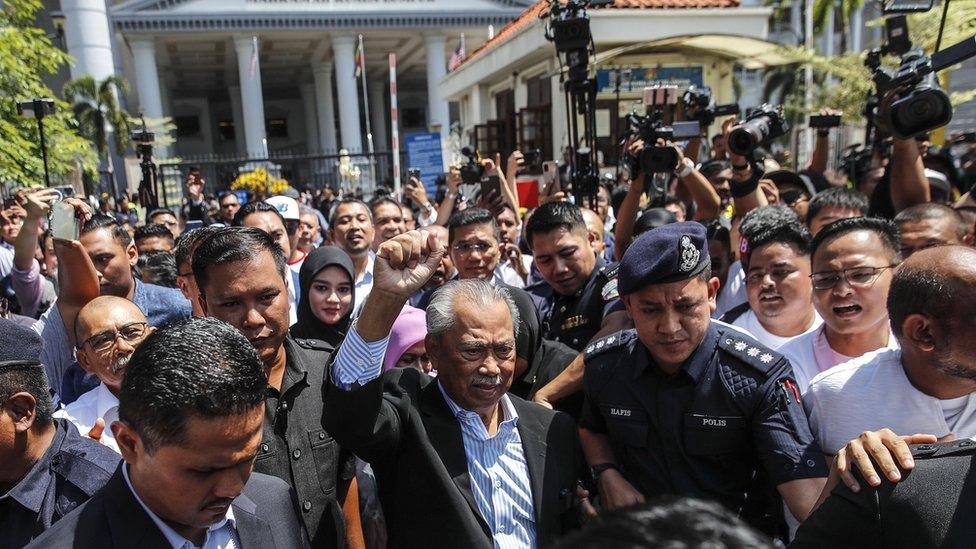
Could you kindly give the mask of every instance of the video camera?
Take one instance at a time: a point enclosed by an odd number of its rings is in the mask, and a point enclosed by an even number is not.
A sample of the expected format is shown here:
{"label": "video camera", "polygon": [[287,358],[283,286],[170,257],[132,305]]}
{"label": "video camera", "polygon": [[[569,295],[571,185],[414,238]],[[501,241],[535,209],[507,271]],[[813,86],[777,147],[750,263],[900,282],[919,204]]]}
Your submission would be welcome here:
{"label": "video camera", "polygon": [[[914,47],[908,35],[906,16],[900,15],[886,19],[886,42],[882,47],[869,51],[865,64],[874,71],[872,76],[879,98],[891,89],[908,88],[907,92],[892,103],[887,111],[877,113],[885,119],[893,135],[901,139],[907,139],[948,124],[954,112],[948,96],[941,88],[935,73],[976,55],[976,35],[928,56],[919,48]],[[899,67],[894,71],[882,67],[880,62],[883,55],[900,55]]]}
{"label": "video camera", "polygon": [[774,139],[784,135],[789,131],[789,125],[783,115],[782,107],[764,104],[748,113],[746,119],[732,129],[729,135],[727,146],[733,153],[744,156],[750,155],[754,150]]}
{"label": "video camera", "polygon": [[715,105],[710,87],[707,86],[699,87],[692,85],[685,92],[682,97],[685,112],[691,120],[697,120],[703,128],[709,126],[715,121],[716,117],[723,116],[737,115],[741,112],[738,104]]}
{"label": "video camera", "polygon": [[611,2],[607,0],[569,0],[564,4],[559,1],[554,1],[548,13],[544,13],[542,17],[548,17],[549,21],[546,30],[546,38],[554,43],[557,53],[565,55],[569,82],[580,83],[586,80],[588,76],[589,57],[592,53],[592,37],[588,16],[585,10],[588,5],[603,5]]}
{"label": "video camera", "polygon": [[480,155],[477,150],[473,151],[468,147],[463,147],[461,153],[469,160],[461,165],[459,169],[463,184],[470,185],[480,183],[485,171],[480,159]]}
{"label": "video camera", "polygon": [[[646,106],[646,115],[631,113],[626,116],[631,135],[641,138],[645,146],[636,156],[637,166],[642,173],[669,173],[678,167],[678,153],[670,143],[672,141],[699,137],[701,133],[700,123],[696,121],[672,122],[679,89],[675,86],[658,86],[644,88],[643,101]],[[665,140],[665,145],[658,145],[658,140]]]}

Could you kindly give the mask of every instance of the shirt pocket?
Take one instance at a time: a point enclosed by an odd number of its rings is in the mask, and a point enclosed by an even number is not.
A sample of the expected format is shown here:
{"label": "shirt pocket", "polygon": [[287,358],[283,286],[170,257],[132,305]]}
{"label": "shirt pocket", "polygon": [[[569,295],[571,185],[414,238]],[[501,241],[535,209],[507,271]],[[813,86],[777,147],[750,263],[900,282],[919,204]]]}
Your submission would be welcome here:
{"label": "shirt pocket", "polygon": [[323,492],[328,495],[334,495],[336,491],[337,463],[339,451],[338,444],[323,428],[308,432],[311,451],[320,486]]}
{"label": "shirt pocket", "polygon": [[643,409],[630,405],[601,405],[602,414],[606,421],[608,435],[613,442],[627,446],[644,447],[648,446],[648,437],[649,429],[647,416]]}
{"label": "shirt pocket", "polygon": [[722,456],[739,453],[748,450],[750,441],[747,419],[743,416],[730,416],[694,413],[686,413],[683,420],[684,426],[684,445],[688,454],[700,456]]}
{"label": "shirt pocket", "polygon": [[255,464],[261,464],[273,458],[275,454],[272,442],[268,440],[263,440],[258,448],[257,454],[255,460]]}

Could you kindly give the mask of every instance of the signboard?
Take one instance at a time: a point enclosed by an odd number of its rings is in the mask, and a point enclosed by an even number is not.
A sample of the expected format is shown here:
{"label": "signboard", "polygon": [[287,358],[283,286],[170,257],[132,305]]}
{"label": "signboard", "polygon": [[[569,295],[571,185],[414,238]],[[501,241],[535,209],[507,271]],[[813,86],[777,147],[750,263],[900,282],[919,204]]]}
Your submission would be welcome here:
{"label": "signboard", "polygon": [[429,196],[433,197],[436,190],[435,179],[443,173],[443,162],[441,136],[439,133],[427,133],[425,134],[415,134],[407,135],[405,139],[405,145],[407,160],[406,169],[415,168],[421,171],[421,179]]}
{"label": "signboard", "polygon": [[[621,85],[620,93],[635,92],[641,92],[643,88],[658,85],[674,85],[680,88],[686,88],[691,85],[699,87],[703,86],[703,68],[699,66],[685,66],[681,67],[631,68],[631,76],[629,84],[624,81]],[[598,94],[615,94],[614,80],[610,74],[621,69],[598,69],[596,74]]]}

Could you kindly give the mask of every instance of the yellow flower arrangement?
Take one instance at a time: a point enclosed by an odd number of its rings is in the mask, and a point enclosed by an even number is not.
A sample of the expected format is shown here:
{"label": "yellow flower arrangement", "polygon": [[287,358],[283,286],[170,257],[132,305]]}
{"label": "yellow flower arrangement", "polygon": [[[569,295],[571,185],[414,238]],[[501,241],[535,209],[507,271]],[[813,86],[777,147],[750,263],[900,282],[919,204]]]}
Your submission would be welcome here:
{"label": "yellow flower arrangement", "polygon": [[258,192],[266,192],[272,195],[277,195],[282,193],[289,187],[289,183],[284,178],[277,178],[272,175],[264,168],[257,168],[253,171],[240,174],[231,184],[231,189],[236,190],[248,190]]}

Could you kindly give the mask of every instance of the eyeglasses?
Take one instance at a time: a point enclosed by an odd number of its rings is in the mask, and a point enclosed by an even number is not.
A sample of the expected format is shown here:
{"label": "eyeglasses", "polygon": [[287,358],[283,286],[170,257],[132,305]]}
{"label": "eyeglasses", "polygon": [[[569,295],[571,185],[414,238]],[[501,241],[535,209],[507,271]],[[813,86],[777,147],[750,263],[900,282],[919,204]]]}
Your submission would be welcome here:
{"label": "eyeglasses", "polygon": [[493,246],[484,242],[480,242],[472,243],[462,242],[452,246],[453,250],[463,255],[469,254],[473,251],[477,251],[478,253],[483,254],[492,249]]}
{"label": "eyeglasses", "polygon": [[885,266],[877,267],[862,266],[849,268],[838,271],[824,271],[816,273],[810,275],[814,289],[819,290],[828,290],[834,288],[839,281],[843,278],[849,285],[857,287],[865,287],[871,285],[884,270],[898,266],[895,264]]}
{"label": "eyeglasses", "polygon": [[90,337],[81,343],[78,347],[80,348],[87,344],[94,350],[98,352],[104,352],[111,348],[120,335],[128,344],[137,343],[146,335],[149,325],[145,322],[134,322],[122,326],[117,330],[110,330],[98,333]]}

